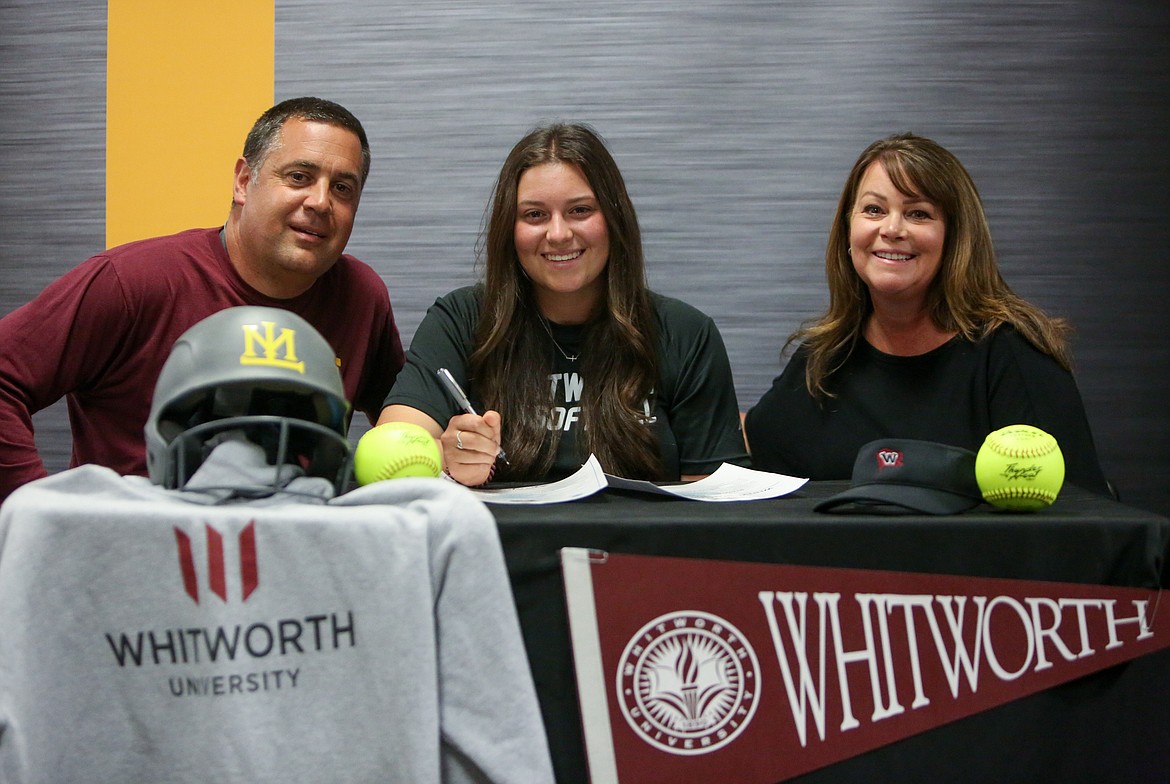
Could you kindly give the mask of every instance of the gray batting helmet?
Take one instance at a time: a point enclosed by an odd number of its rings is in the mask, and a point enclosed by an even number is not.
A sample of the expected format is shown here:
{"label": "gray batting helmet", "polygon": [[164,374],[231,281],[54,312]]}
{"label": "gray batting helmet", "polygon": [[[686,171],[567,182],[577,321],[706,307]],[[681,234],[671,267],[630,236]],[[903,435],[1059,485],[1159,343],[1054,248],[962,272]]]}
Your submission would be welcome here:
{"label": "gray batting helmet", "polygon": [[188,329],[176,342],[158,378],[145,431],[148,470],[152,482],[170,488],[182,488],[215,445],[215,437],[229,430],[243,432],[247,439],[264,447],[270,465],[299,464],[308,475],[328,478],[340,494],[349,478],[349,443],[346,437],[350,413],[334,352],[325,339],[308,323],[289,310],[243,305],[217,312]]}

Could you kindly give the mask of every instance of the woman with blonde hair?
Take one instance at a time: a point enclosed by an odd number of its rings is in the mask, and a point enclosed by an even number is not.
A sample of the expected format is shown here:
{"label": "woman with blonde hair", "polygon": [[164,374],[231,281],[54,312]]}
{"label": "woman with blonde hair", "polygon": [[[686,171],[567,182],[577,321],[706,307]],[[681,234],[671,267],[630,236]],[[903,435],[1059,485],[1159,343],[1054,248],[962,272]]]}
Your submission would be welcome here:
{"label": "woman with blonde hair", "polygon": [[849,479],[859,447],[883,436],[927,440],[977,450],[989,432],[1010,424],[1031,424],[1052,433],[1061,445],[1070,482],[1103,493],[1108,491],[1071,367],[1066,325],[1013,293],[999,272],[993,242],[976,186],[958,158],[933,140],[907,133],[878,140],[863,151],[846,180],[830,232],[825,260],[830,300],[826,313],[795,331],[784,347],[796,346],[787,367],[744,420],[754,467],[822,479]]}
{"label": "woman with blonde hair", "polygon": [[[495,478],[528,481],[558,478],[575,470],[593,453],[608,473],[646,480],[694,479],[712,472],[723,462],[747,464],[729,362],[719,332],[711,319],[685,303],[647,289],[638,221],[620,171],[600,137],[587,125],[556,123],[531,130],[510,152],[497,179],[482,253],[486,261],[483,283],[451,292],[434,303],[415,334],[408,357],[379,421],[408,421],[424,426],[439,442],[448,474],[471,487]],[[436,372],[446,367],[465,391],[476,413],[462,411],[440,385]]]}

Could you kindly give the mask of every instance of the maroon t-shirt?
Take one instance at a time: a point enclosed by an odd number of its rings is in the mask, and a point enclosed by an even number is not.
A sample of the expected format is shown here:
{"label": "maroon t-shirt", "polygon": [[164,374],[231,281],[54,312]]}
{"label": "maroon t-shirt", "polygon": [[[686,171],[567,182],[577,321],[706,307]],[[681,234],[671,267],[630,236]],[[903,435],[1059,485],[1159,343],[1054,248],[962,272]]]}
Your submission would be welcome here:
{"label": "maroon t-shirt", "polygon": [[191,326],[214,312],[241,304],[277,307],[295,312],[321,332],[338,356],[346,395],[353,405],[374,421],[405,359],[385,284],[373,268],[346,254],[305,293],[288,301],[269,298],[246,284],[233,268],[216,227],[131,243],[97,254],[49,285],[37,298],[0,320],[0,500],[18,486],[46,474],[34,442],[31,415],[66,396],[73,437],[72,465],[91,463],[107,466],[123,474],[147,474],[143,432],[157,377],[175,340]]}

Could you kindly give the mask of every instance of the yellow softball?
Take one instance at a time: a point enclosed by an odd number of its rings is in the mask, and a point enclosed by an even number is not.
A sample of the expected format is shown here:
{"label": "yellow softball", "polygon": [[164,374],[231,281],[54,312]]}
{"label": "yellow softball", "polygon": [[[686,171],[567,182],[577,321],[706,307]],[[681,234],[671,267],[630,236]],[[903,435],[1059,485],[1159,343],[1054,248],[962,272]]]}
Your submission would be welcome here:
{"label": "yellow softball", "polygon": [[1021,511],[1033,511],[1050,505],[1056,498],[1063,484],[1065,469],[1063,455],[1055,438],[1046,432],[1033,426],[1020,424],[1004,427],[989,434],[977,454],[975,470],[977,482],[985,500],[1000,508]]}
{"label": "yellow softball", "polygon": [[359,440],[354,453],[354,474],[358,483],[363,486],[379,480],[409,477],[437,477],[441,471],[441,457],[437,443],[427,430],[417,425],[403,422],[391,422],[374,427],[365,433]]}

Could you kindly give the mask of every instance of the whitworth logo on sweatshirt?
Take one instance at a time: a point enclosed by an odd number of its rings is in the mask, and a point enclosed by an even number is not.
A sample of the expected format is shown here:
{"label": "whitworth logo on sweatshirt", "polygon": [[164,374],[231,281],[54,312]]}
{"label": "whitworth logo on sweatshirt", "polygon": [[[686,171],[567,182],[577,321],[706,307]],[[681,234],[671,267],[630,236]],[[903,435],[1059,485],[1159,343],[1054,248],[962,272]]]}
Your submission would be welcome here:
{"label": "whitworth logo on sweatshirt", "polygon": [[[239,568],[241,601],[246,601],[260,584],[256,546],[255,522],[251,521],[238,535]],[[224,601],[228,601],[224,553],[224,542],[222,533],[210,525],[205,523],[207,556],[207,584],[209,591]],[[176,525],[174,529],[178,550],[179,566],[185,592],[197,605],[200,601],[197,575],[190,536]]]}
{"label": "whitworth logo on sweatshirt", "polygon": [[[143,628],[106,632],[105,638],[119,668],[178,668],[167,680],[166,689],[173,697],[222,697],[300,688],[312,662],[325,660],[307,658],[308,654],[326,655],[357,647],[357,625],[353,610],[258,616],[248,601],[261,589],[259,548],[256,521],[250,521],[234,536],[206,523],[188,530],[173,526],[178,569],[170,556],[166,580],[161,583],[169,591],[182,591],[190,600],[190,612],[170,611],[151,613],[152,624]],[[280,562],[268,565],[269,574],[280,575]],[[267,600],[260,606],[271,607],[274,602]]]}

